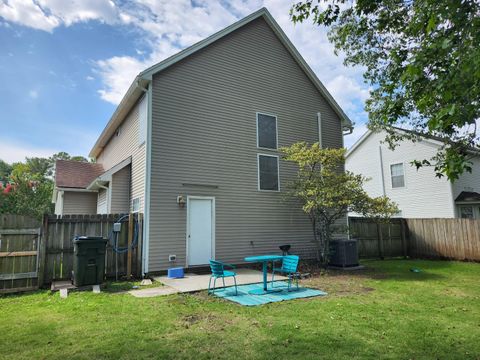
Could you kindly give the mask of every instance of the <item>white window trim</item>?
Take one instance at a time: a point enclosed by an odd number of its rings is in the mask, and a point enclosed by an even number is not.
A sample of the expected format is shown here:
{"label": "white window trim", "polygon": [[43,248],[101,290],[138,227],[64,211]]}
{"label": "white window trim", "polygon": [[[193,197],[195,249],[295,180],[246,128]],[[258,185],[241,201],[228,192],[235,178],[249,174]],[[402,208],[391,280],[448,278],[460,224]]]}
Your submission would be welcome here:
{"label": "white window trim", "polygon": [[[407,188],[406,171],[405,162],[401,162],[393,162],[389,164],[390,180],[390,186],[391,190],[396,190],[405,189]],[[399,165],[397,164],[402,164],[403,173],[404,181],[404,186],[400,187],[393,187],[392,174],[392,166],[395,165]]]}
{"label": "white window trim", "polygon": [[[280,175],[279,166],[280,160],[278,155],[267,154],[263,153],[257,153],[257,189],[258,191],[267,192],[280,192],[281,188],[280,179]],[[260,186],[260,177],[259,160],[260,156],[274,157],[277,158],[277,174],[278,190],[269,190],[261,189]]]}
{"label": "white window trim", "polygon": [[[256,112],[256,135],[257,142],[256,144],[258,149],[261,149],[271,151],[277,151],[278,149],[279,144],[278,143],[278,119],[277,115],[264,112]],[[262,147],[259,146],[259,140],[258,121],[258,117],[259,115],[263,115],[270,116],[275,118],[276,128],[276,148],[274,149]]]}

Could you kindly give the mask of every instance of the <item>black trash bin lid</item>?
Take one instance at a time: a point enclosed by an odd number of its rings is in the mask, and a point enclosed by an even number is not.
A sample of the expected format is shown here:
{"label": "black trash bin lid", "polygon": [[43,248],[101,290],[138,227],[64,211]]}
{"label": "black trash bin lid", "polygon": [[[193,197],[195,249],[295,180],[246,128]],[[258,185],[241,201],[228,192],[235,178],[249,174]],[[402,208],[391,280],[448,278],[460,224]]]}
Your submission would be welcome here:
{"label": "black trash bin lid", "polygon": [[73,240],[76,241],[105,241],[106,239],[100,236],[75,236]]}

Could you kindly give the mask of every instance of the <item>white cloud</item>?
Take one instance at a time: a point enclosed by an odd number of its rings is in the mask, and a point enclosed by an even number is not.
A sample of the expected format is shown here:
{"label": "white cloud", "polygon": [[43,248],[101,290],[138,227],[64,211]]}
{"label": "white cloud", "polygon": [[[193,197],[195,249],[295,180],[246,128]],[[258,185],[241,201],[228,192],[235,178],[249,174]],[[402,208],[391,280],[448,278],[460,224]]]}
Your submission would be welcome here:
{"label": "white cloud", "polygon": [[51,32],[56,27],[60,25],[59,19],[55,16],[46,14],[38,4],[29,0],[8,0],[5,2],[0,3],[0,16],[6,20],[11,22],[16,23],[37,29]]}
{"label": "white cloud", "polygon": [[95,78],[89,75],[88,77],[87,75],[85,79],[89,81],[91,81],[95,80]]}
{"label": "white cloud", "polygon": [[58,149],[49,148],[45,147],[38,147],[17,142],[13,142],[8,139],[0,139],[0,158],[8,163],[24,161],[26,157],[48,157],[55,153],[59,151]]}
{"label": "white cloud", "polygon": [[34,90],[30,90],[28,94],[29,94],[29,97],[33,99],[37,99],[39,94],[38,95],[38,91]]}
{"label": "white cloud", "polygon": [[61,25],[69,26],[78,22],[83,22],[91,20],[97,20],[111,24],[119,20],[116,7],[112,0],[71,0],[67,1],[63,0],[4,0],[0,5],[0,15],[4,20],[40,30],[51,32],[57,27]]}

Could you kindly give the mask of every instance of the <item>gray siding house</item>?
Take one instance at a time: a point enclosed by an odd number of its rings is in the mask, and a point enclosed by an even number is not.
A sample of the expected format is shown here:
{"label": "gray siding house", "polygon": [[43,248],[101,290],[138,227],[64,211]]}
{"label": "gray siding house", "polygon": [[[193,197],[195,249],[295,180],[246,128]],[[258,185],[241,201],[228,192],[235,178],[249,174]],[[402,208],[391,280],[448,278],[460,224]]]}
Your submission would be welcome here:
{"label": "gray siding house", "polygon": [[[323,147],[343,147],[343,132],[353,125],[294,47],[266,9],[261,9],[227,28],[140,73],[135,79],[90,153],[106,169],[116,168],[106,176],[101,175],[88,186],[89,190],[98,191],[99,207],[105,209],[116,204],[128,211],[144,212],[143,273],[160,272],[172,266],[194,267],[208,264],[210,257],[233,263],[242,263],[245,256],[250,255],[278,252],[278,246],[285,243],[292,244],[292,251],[314,257],[311,227],[308,219],[297,204],[285,199],[285,185],[296,174],[294,166],[281,160],[279,148],[299,141],[320,142]],[[124,190],[128,203],[119,199],[113,179],[127,165],[131,183]],[[176,261],[169,261],[170,255],[175,255]]]}

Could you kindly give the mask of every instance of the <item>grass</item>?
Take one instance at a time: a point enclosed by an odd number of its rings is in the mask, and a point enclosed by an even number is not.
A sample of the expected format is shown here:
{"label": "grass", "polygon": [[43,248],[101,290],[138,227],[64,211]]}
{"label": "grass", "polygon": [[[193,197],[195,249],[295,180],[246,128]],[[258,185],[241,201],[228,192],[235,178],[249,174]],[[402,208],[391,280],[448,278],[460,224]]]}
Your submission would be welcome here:
{"label": "grass", "polygon": [[[363,262],[370,270],[350,274],[332,273],[303,281],[304,286],[318,287],[329,292],[329,296],[278,303],[255,307],[244,307],[200,293],[191,295],[178,294],[154,298],[135,298],[128,294],[72,292],[67,299],[61,300],[58,294],[46,291],[0,298],[0,358],[11,359],[79,359],[88,358],[121,359],[138,358],[167,359],[171,358],[202,359],[222,358],[261,359],[295,358],[310,359],[480,359],[480,264],[439,261],[390,260]],[[421,268],[421,273],[410,272],[411,267]]]}

